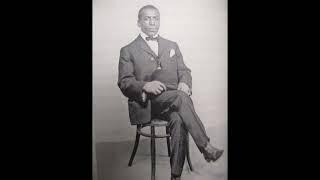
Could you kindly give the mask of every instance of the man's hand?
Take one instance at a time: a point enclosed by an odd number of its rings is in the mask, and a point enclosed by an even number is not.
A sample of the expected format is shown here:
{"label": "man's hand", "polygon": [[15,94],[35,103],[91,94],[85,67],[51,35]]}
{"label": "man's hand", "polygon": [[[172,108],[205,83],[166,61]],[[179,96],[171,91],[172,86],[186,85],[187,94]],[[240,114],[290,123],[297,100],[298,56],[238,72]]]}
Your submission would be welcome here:
{"label": "man's hand", "polygon": [[180,82],[178,85],[178,90],[180,90],[184,92],[190,96],[191,95],[191,91],[189,87],[186,83]]}
{"label": "man's hand", "polygon": [[166,90],[166,86],[162,83],[159,81],[150,81],[152,82],[148,82],[144,85],[143,89],[145,92],[150,93],[156,95],[161,94],[163,90],[164,91]]}

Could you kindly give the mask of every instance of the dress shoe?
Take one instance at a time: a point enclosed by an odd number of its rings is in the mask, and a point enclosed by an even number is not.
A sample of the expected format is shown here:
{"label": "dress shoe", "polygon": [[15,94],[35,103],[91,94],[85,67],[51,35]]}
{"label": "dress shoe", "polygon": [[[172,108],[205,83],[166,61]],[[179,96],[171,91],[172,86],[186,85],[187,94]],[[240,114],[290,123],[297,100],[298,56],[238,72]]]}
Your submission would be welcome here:
{"label": "dress shoe", "polygon": [[204,157],[207,162],[211,162],[210,161],[214,162],[219,159],[222,155],[224,151],[225,150],[221,150],[214,147],[209,144],[208,145],[205,149],[203,153]]}

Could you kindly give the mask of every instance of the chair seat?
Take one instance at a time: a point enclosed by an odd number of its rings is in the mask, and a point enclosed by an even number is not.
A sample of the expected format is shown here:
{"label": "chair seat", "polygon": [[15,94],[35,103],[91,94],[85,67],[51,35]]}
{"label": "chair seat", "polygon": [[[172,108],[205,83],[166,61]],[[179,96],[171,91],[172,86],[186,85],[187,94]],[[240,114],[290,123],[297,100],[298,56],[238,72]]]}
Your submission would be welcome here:
{"label": "chair seat", "polygon": [[167,126],[168,124],[168,122],[164,120],[158,119],[152,119],[150,125],[153,126]]}
{"label": "chair seat", "polygon": [[168,122],[162,119],[159,119],[156,118],[152,119],[149,123],[143,124],[141,126],[141,128],[149,126],[153,126],[158,127],[168,126]]}
{"label": "chair seat", "polygon": [[152,135],[148,133],[143,132],[142,130],[144,127],[148,127],[150,126],[151,128],[158,127],[166,127],[167,129],[168,125],[168,122],[164,120],[160,119],[152,119],[150,122],[150,123],[145,124],[137,128],[137,133],[138,133],[143,136],[147,137],[151,137],[153,136],[155,138],[163,138],[170,137],[170,135],[167,131],[166,134],[160,135],[155,135],[157,134]]}

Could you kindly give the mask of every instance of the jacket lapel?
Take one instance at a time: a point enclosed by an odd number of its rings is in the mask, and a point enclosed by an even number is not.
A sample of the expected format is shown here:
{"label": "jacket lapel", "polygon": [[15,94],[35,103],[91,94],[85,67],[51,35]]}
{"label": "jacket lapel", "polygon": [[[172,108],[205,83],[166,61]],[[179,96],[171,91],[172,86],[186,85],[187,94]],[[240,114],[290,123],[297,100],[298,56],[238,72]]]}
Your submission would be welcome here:
{"label": "jacket lapel", "polygon": [[158,53],[159,59],[161,57],[164,52],[164,51],[166,47],[164,43],[165,43],[164,39],[163,38],[159,36],[158,45]]}
{"label": "jacket lapel", "polygon": [[140,47],[146,52],[150,54],[155,58],[157,57],[157,56],[148,45],[143,39],[141,36],[142,35],[139,35],[136,40],[137,40],[137,42],[139,46]]}

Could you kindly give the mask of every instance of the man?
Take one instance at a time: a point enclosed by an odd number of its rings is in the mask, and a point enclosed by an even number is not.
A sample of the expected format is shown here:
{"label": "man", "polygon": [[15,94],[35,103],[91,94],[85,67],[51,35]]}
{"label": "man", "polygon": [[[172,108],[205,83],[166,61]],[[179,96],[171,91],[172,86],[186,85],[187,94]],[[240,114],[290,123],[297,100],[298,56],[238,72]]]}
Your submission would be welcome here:
{"label": "man", "polygon": [[179,179],[182,173],[185,157],[187,143],[186,139],[189,132],[200,151],[208,162],[215,161],[221,157],[224,151],[214,147],[209,143],[210,140],[201,121],[196,113],[190,96],[192,93],[192,82],[191,71],[184,63],[183,58],[178,46],[175,42],[167,40],[159,36],[158,32],[160,25],[160,14],[158,9],[152,5],[148,5],[143,7],[139,10],[137,23],[141,30],[140,34],[133,42],[122,48],[120,52],[118,85],[124,95],[129,98],[129,113],[131,125],[148,123],[152,117],[161,117],[169,122],[169,128],[171,136],[171,155],[170,159],[171,169],[171,179],[175,180]]}

